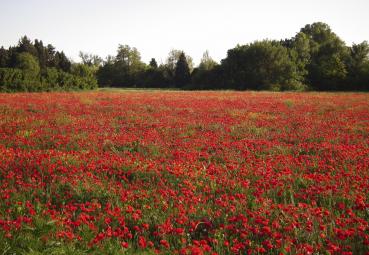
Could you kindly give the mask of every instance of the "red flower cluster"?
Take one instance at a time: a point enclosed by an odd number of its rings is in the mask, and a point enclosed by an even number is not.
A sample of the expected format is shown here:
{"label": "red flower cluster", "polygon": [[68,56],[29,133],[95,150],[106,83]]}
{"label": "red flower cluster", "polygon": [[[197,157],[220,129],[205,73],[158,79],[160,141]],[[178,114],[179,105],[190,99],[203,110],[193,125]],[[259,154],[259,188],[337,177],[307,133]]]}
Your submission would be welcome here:
{"label": "red flower cluster", "polygon": [[[143,251],[169,254],[369,254],[369,98],[368,94],[229,92],[147,92],[128,91],[123,93],[96,92],[82,93],[0,94],[0,250],[5,250],[10,254],[35,250],[51,252],[63,246],[93,253],[131,253]],[[19,248],[14,240],[24,240]]]}

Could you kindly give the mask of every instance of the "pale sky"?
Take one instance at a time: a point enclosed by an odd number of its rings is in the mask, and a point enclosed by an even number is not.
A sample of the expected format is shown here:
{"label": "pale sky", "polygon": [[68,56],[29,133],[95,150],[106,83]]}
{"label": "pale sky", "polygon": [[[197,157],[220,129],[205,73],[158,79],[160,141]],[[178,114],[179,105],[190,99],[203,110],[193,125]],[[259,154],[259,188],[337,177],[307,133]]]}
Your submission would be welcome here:
{"label": "pale sky", "polygon": [[67,56],[79,62],[78,53],[82,51],[97,54],[104,58],[109,54],[115,55],[118,44],[127,44],[138,49],[141,53],[143,61],[148,62],[154,56],[158,62],[164,62],[171,48],[183,50],[189,55],[193,57],[195,64],[199,62],[204,51],[209,50],[211,56],[218,61],[225,57],[227,50],[237,45],[264,39],[279,39],[292,37],[306,24],[321,21],[329,24],[334,32],[340,36],[347,44],[358,43],[369,39],[369,0],[311,0],[307,1],[293,0],[172,0],[78,0],[0,0],[0,45],[7,47],[16,44],[21,36],[26,35],[32,39],[41,39],[46,44],[51,43],[59,50],[63,50]]}

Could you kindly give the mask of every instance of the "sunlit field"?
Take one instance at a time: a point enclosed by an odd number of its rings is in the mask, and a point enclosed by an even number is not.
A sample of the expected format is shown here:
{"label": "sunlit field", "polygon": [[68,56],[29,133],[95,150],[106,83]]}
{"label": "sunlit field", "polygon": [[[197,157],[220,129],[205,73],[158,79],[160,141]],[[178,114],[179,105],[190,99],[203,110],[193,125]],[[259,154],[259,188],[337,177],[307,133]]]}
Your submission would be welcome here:
{"label": "sunlit field", "polygon": [[204,254],[369,254],[369,93],[291,93],[253,92],[206,92],[110,90],[94,92],[65,93],[0,94],[0,254]]}

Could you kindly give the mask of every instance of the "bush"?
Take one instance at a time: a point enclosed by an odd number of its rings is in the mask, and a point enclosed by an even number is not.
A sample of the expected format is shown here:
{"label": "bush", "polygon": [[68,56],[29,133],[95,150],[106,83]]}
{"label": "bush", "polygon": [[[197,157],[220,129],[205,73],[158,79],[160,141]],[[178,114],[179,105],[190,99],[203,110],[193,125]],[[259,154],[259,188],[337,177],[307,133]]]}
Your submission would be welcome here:
{"label": "bush", "polygon": [[55,68],[48,68],[39,75],[35,76],[31,76],[28,70],[23,70],[15,68],[0,68],[0,91],[5,92],[14,92],[16,91],[23,92],[52,91],[57,90],[78,90],[93,89],[97,88],[97,82],[95,78],[93,73],[84,74],[83,76],[76,74],[67,73],[62,71]]}
{"label": "bush", "polygon": [[27,79],[31,79],[34,80],[38,76],[40,72],[40,68],[38,60],[33,56],[29,53],[23,52],[24,53],[17,54],[16,61],[16,67],[22,70],[23,72],[23,76],[27,76]]}
{"label": "bush", "polygon": [[38,91],[42,90],[42,85],[39,80],[35,79],[33,79],[30,77],[28,72],[20,69],[4,68],[0,68],[0,91],[8,92],[19,91],[23,91],[27,92]]}

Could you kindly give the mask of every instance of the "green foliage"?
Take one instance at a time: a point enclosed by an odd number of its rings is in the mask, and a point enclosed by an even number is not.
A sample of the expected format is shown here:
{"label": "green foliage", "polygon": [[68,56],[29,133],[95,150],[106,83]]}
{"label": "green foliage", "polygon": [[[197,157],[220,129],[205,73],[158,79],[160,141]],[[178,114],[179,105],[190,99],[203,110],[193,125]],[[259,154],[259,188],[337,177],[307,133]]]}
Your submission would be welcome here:
{"label": "green foliage", "polygon": [[[156,60],[152,59],[147,67],[141,62],[139,52],[134,48],[120,44],[116,58],[108,58],[97,72],[99,84],[103,86],[148,87],[173,87],[185,89],[202,89],[273,90],[277,91],[292,90],[369,90],[369,48],[366,42],[349,47],[333,32],[327,24],[319,22],[304,26],[293,38],[279,41],[264,40],[244,45],[240,45],[228,51],[227,56],[219,65],[205,52],[198,67],[193,68],[192,58],[179,50],[171,50],[165,63],[158,66]],[[185,65],[186,61],[190,75],[189,80]],[[183,53],[185,57],[178,61]]]}
{"label": "green foliage", "polygon": [[[353,45],[350,50],[350,56],[348,60],[347,66],[348,72],[348,80],[347,84],[354,84],[356,89],[363,90],[369,90],[369,44],[365,41],[361,43]],[[349,90],[353,86],[348,86],[344,89]]]}
{"label": "green foliage", "polygon": [[116,86],[120,87],[125,86],[136,86],[139,82],[140,77],[146,69],[146,64],[142,62],[140,54],[136,48],[132,48],[127,45],[119,45],[118,48],[116,57],[110,57],[102,67],[98,70],[97,75],[98,80],[100,85],[105,86]]}
{"label": "green foliage", "polygon": [[206,89],[219,88],[221,87],[219,82],[223,79],[221,77],[222,71],[221,66],[215,61],[211,58],[208,51],[205,51],[205,52],[198,67],[199,68],[195,68],[191,75],[192,77],[192,83],[189,87],[188,85],[187,88],[192,89]]}
{"label": "green foliage", "polygon": [[21,91],[28,92],[44,91],[61,90],[70,90],[93,89],[97,88],[97,82],[94,76],[84,76],[76,75],[68,73],[58,70],[55,68],[47,68],[41,77],[30,77],[28,73],[23,70],[19,69],[9,68],[0,68],[0,91],[7,92]]}
{"label": "green foliage", "polygon": [[72,64],[71,63],[64,53],[65,52],[57,52],[55,57],[57,65],[58,68],[65,72],[70,72]]}
{"label": "green foliage", "polygon": [[36,39],[34,45],[35,48],[37,52],[37,56],[39,63],[41,69],[44,70],[47,66],[47,50],[44,46],[42,41],[40,39],[40,41]]}
{"label": "green foliage", "polygon": [[103,61],[99,56],[82,52],[83,51],[80,51],[79,56],[81,59],[83,64],[88,66],[92,66],[99,67],[103,62]]}
{"label": "green foliage", "polygon": [[166,77],[165,76],[165,70],[163,70],[163,66],[162,66],[155,68],[151,67],[147,69],[142,73],[141,74],[139,78],[139,86],[141,87],[154,88],[166,87],[170,84],[170,80]]}
{"label": "green foliage", "polygon": [[178,87],[184,87],[185,85],[189,84],[191,79],[189,66],[188,65],[185,54],[182,52],[179,57],[178,61],[176,65],[174,79],[175,85]]}
{"label": "green foliage", "polygon": [[204,56],[199,66],[199,67],[194,69],[191,75],[192,81],[190,85],[185,88],[190,89],[215,89],[226,88],[223,75],[223,67],[214,61],[209,57],[211,59],[204,61]]}
{"label": "green foliage", "polygon": [[103,66],[98,69],[97,74],[97,78],[99,86],[104,87],[104,86],[109,87],[117,86],[120,84],[117,84],[118,71],[116,67],[113,63],[107,61]]}
{"label": "green foliage", "polygon": [[[174,76],[174,75],[177,63],[182,53],[185,53],[181,50],[173,49],[169,52],[165,65],[171,73],[172,75],[173,78]],[[190,72],[192,72],[194,68],[193,60],[191,56],[185,54],[186,61],[188,65]]]}
{"label": "green foliage", "polygon": [[22,52],[28,53],[34,56],[37,56],[37,50],[30,39],[26,36],[23,36],[19,41],[16,50],[19,53],[24,53]]}
{"label": "green foliage", "polygon": [[205,52],[198,67],[194,67],[192,58],[180,50],[171,49],[165,62],[159,65],[153,57],[148,65],[142,62],[140,52],[134,47],[127,45],[119,45],[116,56],[108,56],[104,62],[98,55],[80,52],[81,64],[72,64],[63,51],[56,51],[54,46],[50,44],[46,45],[40,40],[31,41],[28,37],[24,36],[20,39],[17,45],[7,49],[0,47],[0,91],[33,91],[56,90],[89,89],[99,86],[122,87],[129,87],[201,89],[273,90],[277,91],[292,90],[369,90],[369,47],[366,41],[349,47],[335,34],[327,24],[321,22],[305,25],[293,38],[277,41],[264,40],[244,45],[239,45],[227,51],[227,57],[219,64],[210,57],[208,51]]}
{"label": "green foliage", "polygon": [[92,89],[97,88],[97,83],[94,77],[86,77],[75,75],[68,73],[60,71],[59,70],[58,77],[59,87],[63,90],[87,89]]}
{"label": "green foliage", "polygon": [[17,47],[9,47],[9,49],[0,48],[0,91],[8,92],[21,91],[29,92],[38,91],[64,90],[87,89],[92,89],[97,87],[97,82],[95,75],[98,67],[85,64],[72,64],[63,52],[55,51],[55,48],[50,44],[45,47],[42,41],[37,40],[33,43],[25,36],[19,40]]}
{"label": "green foliage", "polygon": [[145,64],[141,61],[141,57],[139,52],[138,51],[135,47],[131,48],[130,46],[126,45],[119,45],[116,58],[116,64],[127,72],[127,75],[133,75],[136,73],[145,69]]}
{"label": "green foliage", "polygon": [[291,59],[295,63],[297,71],[298,74],[303,81],[306,82],[306,77],[308,73],[306,67],[311,61],[310,48],[309,39],[307,35],[301,32],[300,32],[292,39],[291,46],[289,49]]}
{"label": "green foliage", "polygon": [[42,41],[36,39],[33,44],[29,37],[23,36],[19,41],[17,46],[13,47],[9,47],[7,51],[8,58],[7,65],[1,67],[8,67],[12,68],[16,67],[17,58],[18,54],[23,53],[27,53],[31,55],[37,59],[39,63],[41,70],[45,70],[47,68],[51,68],[56,67],[54,68],[60,69],[66,72],[69,72],[71,67],[71,63],[70,61],[63,52],[56,51],[54,46],[50,44],[45,47]]}
{"label": "green foliage", "polygon": [[204,70],[208,71],[213,69],[214,67],[218,65],[218,63],[211,58],[208,51],[205,51],[202,58],[199,66],[199,70]]}
{"label": "green foliage", "polygon": [[37,59],[29,53],[24,52],[17,55],[17,59],[16,68],[18,68],[22,70],[27,77],[27,78],[31,79],[35,79],[39,74],[40,70],[40,67]]}
{"label": "green foliage", "polygon": [[150,67],[154,69],[157,69],[158,67],[158,65],[155,59],[156,58],[152,58],[149,64]]}
{"label": "green foliage", "polygon": [[0,49],[0,68],[5,68],[7,65],[9,61],[9,55],[7,50],[2,47]]}
{"label": "green foliage", "polygon": [[348,56],[348,50],[343,41],[334,33],[333,33],[328,25],[321,22],[308,25],[301,29],[301,33],[307,34],[309,40],[311,60],[307,67],[309,84],[314,88],[320,90],[335,90],[342,89],[342,87],[346,81],[347,73],[347,69],[345,64],[345,60]]}
{"label": "green foliage", "polygon": [[91,66],[84,64],[73,64],[71,68],[71,74],[88,79],[90,79],[92,83],[93,81],[98,68],[95,66]]}
{"label": "green foliage", "polygon": [[29,91],[29,92],[42,90],[42,84],[39,82],[26,71],[20,69],[8,68],[0,68],[0,91],[8,92],[17,91]]}
{"label": "green foliage", "polygon": [[0,91],[9,91],[16,90],[21,84],[22,79],[23,81],[23,74],[21,70],[20,69],[0,68]]}
{"label": "green foliage", "polygon": [[226,79],[230,86],[235,89],[253,89],[276,90],[299,89],[302,82],[302,79],[294,62],[289,53],[288,49],[282,46],[279,42],[265,40],[263,41],[258,41],[251,44],[237,47],[228,51],[227,57],[222,63],[225,69],[226,75]]}

